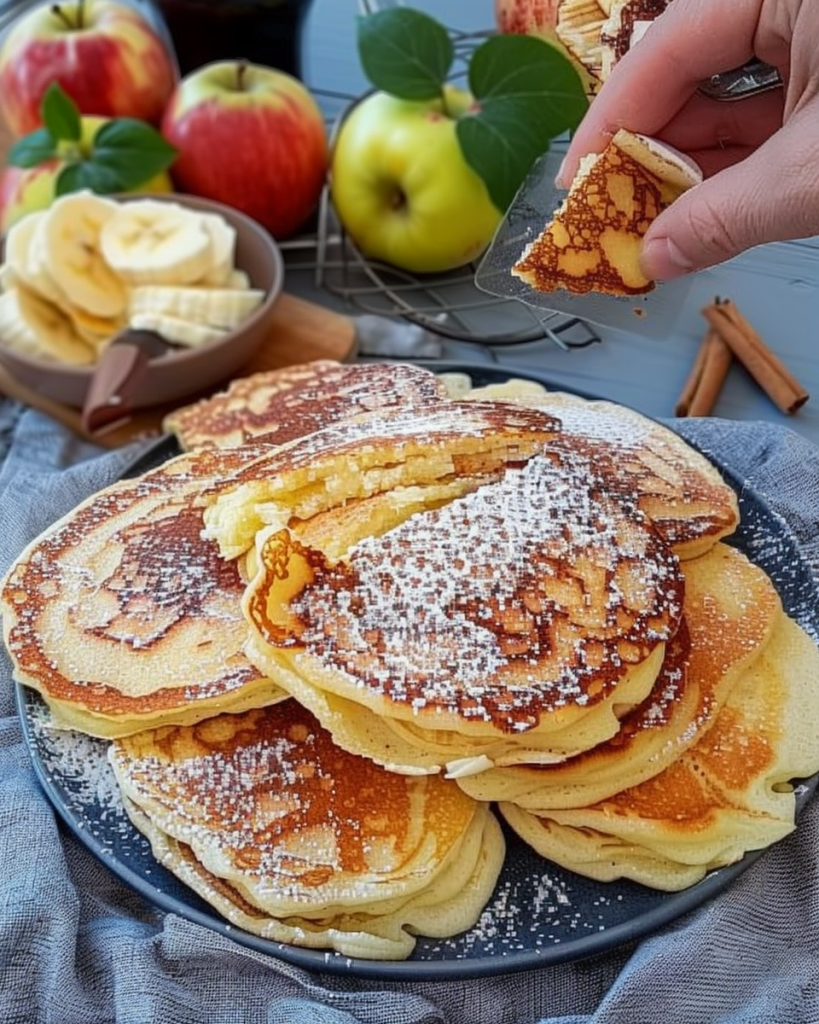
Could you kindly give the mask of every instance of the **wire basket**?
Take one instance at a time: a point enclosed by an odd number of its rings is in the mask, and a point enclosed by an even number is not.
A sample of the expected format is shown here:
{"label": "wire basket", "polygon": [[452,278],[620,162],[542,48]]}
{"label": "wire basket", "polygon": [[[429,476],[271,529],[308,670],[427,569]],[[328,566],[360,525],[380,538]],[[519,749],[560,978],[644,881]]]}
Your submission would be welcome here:
{"label": "wire basket", "polygon": [[[548,341],[566,349],[589,346],[601,339],[592,327],[579,318],[536,308],[518,300],[489,296],[474,285],[477,262],[448,273],[420,276],[365,257],[341,226],[330,199],[329,188],[325,188],[320,201],[314,232],[282,245],[290,269],[312,272],[314,289],[332,296],[351,312],[401,318],[447,340],[495,347],[523,345]],[[449,29],[455,55],[451,80],[458,82],[466,76],[469,59],[475,47],[491,32],[461,32]],[[327,106],[343,107],[330,126],[331,144],[347,114],[368,95],[321,94]],[[362,14],[370,14],[390,4],[379,4],[371,0],[363,0],[359,5]]]}

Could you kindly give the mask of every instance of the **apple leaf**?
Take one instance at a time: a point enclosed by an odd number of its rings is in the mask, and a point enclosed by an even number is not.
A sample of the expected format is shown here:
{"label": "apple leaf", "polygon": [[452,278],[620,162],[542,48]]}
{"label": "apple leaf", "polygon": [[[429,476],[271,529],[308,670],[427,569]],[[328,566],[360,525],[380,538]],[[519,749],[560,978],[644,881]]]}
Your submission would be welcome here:
{"label": "apple leaf", "polygon": [[13,166],[32,168],[55,158],[63,163],[55,182],[55,194],[60,195],[81,189],[88,189],[102,195],[137,189],[171,166],[178,152],[152,125],[138,119],[124,117],[107,120],[97,130],[90,144],[83,137],[83,120],[73,100],[55,83],[47,89],[41,108],[45,126],[16,141],[9,152],[8,161]]}
{"label": "apple leaf", "polygon": [[403,99],[421,101],[440,97],[454,58],[454,46],[447,30],[431,16],[410,8],[395,7],[358,18],[358,30],[357,37],[359,56],[365,75],[376,88]]}
{"label": "apple leaf", "polygon": [[55,180],[55,196],[61,196],[71,192],[83,190],[90,190],[99,194],[112,194],[124,190],[115,171],[96,164],[88,159],[74,163],[68,164],[61,169]]}
{"label": "apple leaf", "polygon": [[47,130],[55,141],[79,142],[81,136],[81,118],[79,110],[76,104],[62,89],[56,82],[52,82],[48,87],[43,97],[40,108],[41,118]]}
{"label": "apple leaf", "polygon": [[144,121],[124,117],[112,120],[101,126],[94,138],[92,156],[92,161],[95,166],[117,176],[119,184],[118,190],[130,190],[138,187],[169,167],[177,155],[176,149],[159,133]]}
{"label": "apple leaf", "polygon": [[469,66],[469,87],[476,101],[474,107],[457,122],[456,130],[465,160],[485,182],[491,199],[500,211],[506,211],[536,159],[548,149],[552,139],[576,127],[587,110],[588,102],[581,79],[569,60],[552,45],[535,37],[520,35],[500,35],[487,40],[474,51]]}
{"label": "apple leaf", "polygon": [[33,168],[56,157],[57,153],[57,144],[47,129],[41,128],[15,141],[8,153],[7,162],[12,166],[24,168]]}

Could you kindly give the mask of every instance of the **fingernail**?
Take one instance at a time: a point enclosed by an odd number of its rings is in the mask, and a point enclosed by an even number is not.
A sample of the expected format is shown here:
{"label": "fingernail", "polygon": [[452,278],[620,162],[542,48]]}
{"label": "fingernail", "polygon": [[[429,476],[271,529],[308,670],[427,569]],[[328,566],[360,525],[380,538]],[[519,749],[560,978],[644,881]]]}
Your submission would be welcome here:
{"label": "fingernail", "polygon": [[567,158],[564,158],[555,176],[555,186],[560,189],[566,189],[569,187],[569,183],[565,179]]}
{"label": "fingernail", "polygon": [[695,269],[695,265],[669,237],[648,240],[643,246],[640,256],[640,264],[644,274],[651,280],[670,280],[681,276]]}

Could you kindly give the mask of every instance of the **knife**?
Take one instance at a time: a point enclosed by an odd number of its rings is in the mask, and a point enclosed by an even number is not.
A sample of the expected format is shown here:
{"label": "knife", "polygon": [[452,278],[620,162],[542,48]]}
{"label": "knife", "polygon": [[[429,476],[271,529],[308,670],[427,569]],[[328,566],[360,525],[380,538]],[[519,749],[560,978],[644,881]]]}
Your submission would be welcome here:
{"label": "knife", "polygon": [[115,337],[102,354],[95,368],[84,402],[81,419],[83,430],[92,435],[129,418],[134,410],[133,400],[138,393],[150,360],[175,348],[169,342],[158,334],[147,330],[127,329]]}

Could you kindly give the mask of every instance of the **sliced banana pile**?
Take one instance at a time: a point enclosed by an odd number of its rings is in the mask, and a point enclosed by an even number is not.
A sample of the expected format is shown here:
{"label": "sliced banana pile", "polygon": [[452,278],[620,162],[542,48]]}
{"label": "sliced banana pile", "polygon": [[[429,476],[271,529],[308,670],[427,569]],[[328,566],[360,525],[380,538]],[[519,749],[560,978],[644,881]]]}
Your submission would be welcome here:
{"label": "sliced banana pile", "polygon": [[220,215],[195,211],[173,201],[138,199],[122,202],[85,191],[62,196],[46,210],[29,214],[14,225],[6,235],[4,261],[0,266],[0,344],[24,354],[76,365],[92,365],[110,341],[127,327],[154,331],[173,344],[194,348],[222,338],[239,325],[263,302],[265,292],[252,287],[247,274],[235,265],[236,230]]}

